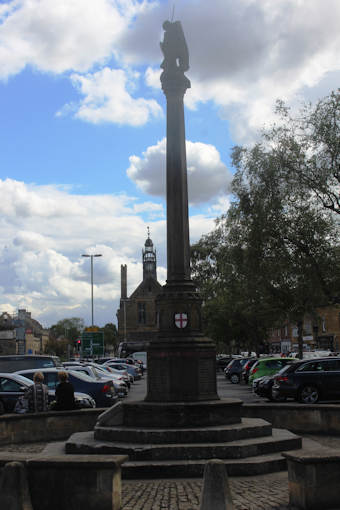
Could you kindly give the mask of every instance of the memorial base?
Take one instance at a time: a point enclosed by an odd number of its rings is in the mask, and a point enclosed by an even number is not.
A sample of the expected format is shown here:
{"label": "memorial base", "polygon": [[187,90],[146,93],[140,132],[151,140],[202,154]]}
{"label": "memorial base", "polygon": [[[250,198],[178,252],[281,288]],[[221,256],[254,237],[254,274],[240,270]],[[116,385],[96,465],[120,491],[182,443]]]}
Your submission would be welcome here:
{"label": "memorial base", "polygon": [[197,338],[169,338],[151,342],[148,351],[148,387],[145,401],[154,402],[191,402],[209,400],[218,400],[216,381],[216,357],[215,344],[209,339],[202,336]]}

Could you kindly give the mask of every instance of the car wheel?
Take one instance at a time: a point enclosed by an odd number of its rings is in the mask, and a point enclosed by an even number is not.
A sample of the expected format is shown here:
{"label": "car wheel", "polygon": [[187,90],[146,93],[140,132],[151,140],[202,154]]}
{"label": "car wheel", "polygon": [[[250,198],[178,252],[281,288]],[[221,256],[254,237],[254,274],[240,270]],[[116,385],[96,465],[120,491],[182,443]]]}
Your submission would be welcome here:
{"label": "car wheel", "polygon": [[301,403],[310,404],[316,403],[319,399],[319,390],[314,386],[307,385],[307,386],[302,387],[299,392],[299,400]]}
{"label": "car wheel", "polygon": [[231,375],[230,378],[231,383],[236,384],[238,384],[240,382],[240,378],[239,375],[234,373],[234,374]]}
{"label": "car wheel", "polygon": [[0,415],[4,414],[5,412],[4,405],[2,401],[0,401]]}

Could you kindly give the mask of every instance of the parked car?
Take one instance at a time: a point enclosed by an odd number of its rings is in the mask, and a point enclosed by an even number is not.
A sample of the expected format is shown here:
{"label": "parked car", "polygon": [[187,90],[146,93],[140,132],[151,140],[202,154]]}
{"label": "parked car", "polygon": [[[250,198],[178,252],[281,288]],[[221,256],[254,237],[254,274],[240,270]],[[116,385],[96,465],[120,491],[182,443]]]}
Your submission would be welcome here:
{"label": "parked car", "polygon": [[125,371],[131,376],[130,381],[130,382],[134,382],[136,380],[140,380],[141,378],[141,370],[136,366],[121,362],[117,362],[116,361],[112,362],[108,362],[104,365],[108,365],[112,368],[116,368],[114,369]]}
{"label": "parked car", "polygon": [[64,362],[63,361],[62,366],[66,368],[71,368],[75,366],[78,367],[78,366],[82,366],[82,363],[79,361],[67,361],[69,362]]}
{"label": "parked car", "polygon": [[95,364],[101,364],[99,365],[106,363],[106,362],[114,360],[115,358],[111,356],[112,357],[103,357],[94,359],[93,362],[97,363]]}
{"label": "parked car", "polygon": [[254,380],[258,378],[263,376],[272,375],[276,373],[287,364],[292,362],[295,358],[268,357],[266,358],[261,358],[254,364],[250,370],[249,375],[248,383],[252,386]]}
{"label": "parked car", "polygon": [[219,371],[224,371],[224,370],[230,362],[232,359],[232,357],[227,355],[217,355],[216,358],[216,370]]}
{"label": "parked car", "polygon": [[57,356],[41,355],[0,355],[0,372],[7,373],[16,372],[20,370],[31,369],[52,368],[57,367],[61,367],[62,365],[59,358]]}
{"label": "parked car", "polygon": [[286,397],[280,395],[274,392],[273,391],[273,386],[276,378],[285,374],[290,370],[290,366],[297,363],[295,361],[285,365],[280,371],[273,375],[269,376],[263,376],[258,378],[253,381],[253,391],[261,397],[266,398],[271,401],[282,402],[286,400]]}
{"label": "parked car", "polygon": [[145,351],[137,351],[132,353],[128,356],[138,362],[142,367],[143,371],[146,371],[147,369],[147,352]]}
{"label": "parked car", "polygon": [[231,360],[227,366],[224,371],[225,377],[231,381],[231,383],[236,384],[240,382],[241,380],[241,376],[243,368],[249,359],[250,358],[236,358]]}
{"label": "parked car", "polygon": [[340,400],[340,357],[329,357],[317,359],[301,360],[296,362],[292,365],[283,373],[278,374],[275,378],[272,390],[273,395],[276,397],[292,398],[306,404],[313,404],[321,400]]}
{"label": "parked car", "polygon": [[252,358],[254,359],[249,359],[245,365],[243,367],[241,376],[247,385],[248,384],[249,374],[250,370],[257,360],[257,358]]}
{"label": "parked car", "polygon": [[[117,402],[118,398],[112,381],[108,380],[103,380],[97,381],[85,374],[76,371],[68,370],[69,380],[73,385],[75,392],[83,392],[91,396],[95,401],[97,407],[109,407],[113,405]],[[44,382],[48,387],[50,389],[54,390],[59,382],[58,377],[58,370],[54,368],[47,369],[40,369],[38,370],[44,374]],[[17,373],[33,380],[33,376],[36,370],[24,370],[17,372]]]}
{"label": "parked car", "polygon": [[114,375],[104,369],[102,369],[100,365],[96,366],[92,364],[75,366],[68,368],[66,366],[66,370],[70,370],[75,371],[78,373],[82,373],[87,375],[95,380],[111,380],[115,388],[117,395],[121,398],[125,397],[128,393],[128,389],[122,378],[120,380]]}
{"label": "parked car", "polygon": [[[0,373],[0,414],[13,412],[18,398],[24,396],[25,391],[34,383],[31,379],[15,373]],[[84,393],[75,392],[75,401],[77,409],[96,407],[94,399],[90,396]],[[49,404],[55,399],[55,390],[49,389]]]}
{"label": "parked car", "polygon": [[123,377],[124,382],[128,385],[129,389],[132,381],[133,383],[133,376],[129,375],[125,368],[121,367],[118,367],[117,364],[111,362],[107,362],[102,365],[110,368],[112,372]]}

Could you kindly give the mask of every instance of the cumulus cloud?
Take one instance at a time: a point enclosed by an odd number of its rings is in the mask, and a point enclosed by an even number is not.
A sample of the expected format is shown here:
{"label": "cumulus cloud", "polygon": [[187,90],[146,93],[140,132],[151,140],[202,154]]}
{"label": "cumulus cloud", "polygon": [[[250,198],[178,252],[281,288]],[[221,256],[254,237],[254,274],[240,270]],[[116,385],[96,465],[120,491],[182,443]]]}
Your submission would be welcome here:
{"label": "cumulus cloud", "polygon": [[[314,89],[324,80],[328,85],[324,89],[326,94],[333,88],[337,88],[340,77],[340,64],[338,56],[340,51],[340,33],[337,25],[340,15],[340,3],[336,0],[328,0],[326,9],[323,0],[278,0],[274,2],[267,0],[259,1],[249,0],[213,0],[209,2],[189,0],[176,9],[183,26],[190,53],[190,69],[187,73],[193,86],[185,95],[186,106],[195,109],[203,102],[213,101],[220,109],[221,116],[229,121],[234,139],[239,142],[249,141],[264,124],[273,120],[273,106],[277,97],[293,103],[297,99],[315,97]],[[156,39],[161,37],[158,30],[150,31],[154,19],[159,23],[168,16],[170,7],[160,4],[152,10],[146,10],[138,17],[133,28],[123,32],[119,41],[124,55],[130,63],[145,63],[145,56],[148,56],[145,80],[149,86],[159,89],[159,62],[161,57]]]}
{"label": "cumulus cloud", "polygon": [[72,83],[76,86],[84,97],[79,105],[65,105],[58,115],[75,110],[75,117],[85,121],[94,123],[109,122],[133,126],[138,126],[143,125],[152,117],[157,117],[162,115],[162,109],[154,99],[135,98],[129,93],[128,88],[134,88],[134,80],[138,79],[138,73],[128,73],[120,69],[111,69],[106,67],[101,70],[92,74],[81,75],[77,74],[72,74],[71,79]]}
{"label": "cumulus cloud", "polygon": [[[264,123],[272,120],[273,104],[278,97],[291,102],[297,97],[313,97],[315,88],[325,79],[328,84],[328,91],[338,86],[340,75],[340,32],[337,27],[340,16],[340,4],[338,0],[328,0],[326,9],[323,0],[261,0],[210,0],[187,0],[176,7],[176,16],[182,21],[189,49],[191,67],[189,71],[192,87],[185,96],[187,107],[196,108],[203,102],[213,101],[220,109],[221,116],[229,121],[235,141],[247,141]],[[147,0],[64,0],[14,0],[2,4],[0,10],[0,78],[5,79],[30,65],[39,70],[57,73],[69,72],[73,83],[84,97],[80,104],[67,104],[62,110],[88,122],[110,122],[140,126],[161,113],[159,105],[138,91],[141,87],[139,72],[146,67],[145,84],[159,88],[159,64],[162,57],[159,45],[162,36],[162,22],[170,16],[171,2]],[[107,64],[114,61],[116,69],[106,69]],[[131,94],[132,83],[137,89]]]}
{"label": "cumulus cloud", "polygon": [[131,19],[142,9],[141,5],[133,0],[96,0],[96,2],[88,0],[16,0],[2,5],[2,16],[0,28],[0,78],[6,78],[11,75],[19,72],[27,65],[31,65],[42,71],[60,73],[70,70],[86,71],[96,63],[102,62],[111,57],[115,50],[115,45],[122,32],[126,30]]}
{"label": "cumulus cloud", "polygon": [[[147,225],[151,230],[151,236],[158,253],[158,278],[163,284],[166,278],[166,226],[162,206],[148,202],[141,202],[125,195],[75,195],[58,187],[30,185],[7,179],[0,182],[0,194],[7,202],[0,201],[0,211],[2,218],[0,225],[0,311],[13,311],[19,308],[26,308],[45,325],[51,325],[61,318],[74,315],[87,318],[89,323],[91,290],[90,283],[90,262],[82,254],[99,253],[103,256],[94,260],[94,272],[95,321],[101,324],[114,320],[120,294],[120,264],[128,264],[128,292],[132,292],[140,282],[142,277],[141,250],[147,236]],[[210,228],[213,223],[202,216],[192,218],[193,229],[192,236],[193,241]],[[20,217],[17,211],[26,211]]]}
{"label": "cumulus cloud", "polygon": [[[186,141],[188,177],[188,186],[189,200],[191,204],[200,204],[211,200],[222,194],[226,194],[229,190],[229,185],[231,181],[231,175],[226,166],[220,159],[220,154],[214,146],[198,142]],[[158,196],[165,196],[165,183],[166,139],[164,139],[153,146],[148,147],[141,157],[134,155],[130,157],[130,166],[127,171],[127,174],[143,192]]]}

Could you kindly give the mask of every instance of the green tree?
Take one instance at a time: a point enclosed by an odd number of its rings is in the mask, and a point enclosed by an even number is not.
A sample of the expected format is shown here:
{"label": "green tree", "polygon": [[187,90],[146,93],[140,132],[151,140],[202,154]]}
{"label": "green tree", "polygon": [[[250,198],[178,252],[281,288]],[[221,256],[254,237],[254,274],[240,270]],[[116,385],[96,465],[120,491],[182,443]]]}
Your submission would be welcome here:
{"label": "green tree", "polygon": [[[336,102],[332,94],[330,100],[319,101],[318,108],[305,113],[303,138],[298,139],[297,130],[286,126],[275,127],[265,133],[262,142],[249,149],[234,147],[232,154],[233,165],[236,170],[232,185],[234,200],[227,214],[218,219],[215,231],[203,238],[193,248],[193,273],[204,296],[204,316],[207,321],[207,331],[217,338],[222,330],[227,336],[227,341],[236,338],[256,347],[262,342],[267,330],[276,322],[288,317],[297,322],[299,333],[299,350],[302,357],[302,342],[303,318],[306,312],[313,313],[317,305],[332,301],[339,287],[339,265],[338,234],[332,211],[337,212],[334,207],[329,207],[321,197],[320,180],[318,192],[308,186],[307,175],[311,175],[310,167],[312,161],[314,170],[328,159],[336,160],[338,153],[337,144],[340,136],[335,136],[334,122],[328,130],[334,134],[329,137],[337,147],[332,148],[332,142],[326,147],[315,135],[317,118],[320,122],[326,116],[314,113]],[[322,182],[332,189],[331,171]],[[310,141],[307,128],[312,118],[314,122],[315,131],[310,129]],[[287,112],[281,102],[278,109],[280,115]]]}
{"label": "green tree", "polygon": [[100,329],[104,334],[104,343],[105,347],[112,346],[115,351],[118,345],[118,332],[115,324],[111,323],[107,323],[104,327]]}
{"label": "green tree", "polygon": [[293,188],[297,187],[304,190],[305,196],[315,198],[325,208],[340,215],[340,197],[339,193],[340,179],[340,88],[319,101],[314,106],[312,103],[304,104],[297,114],[292,114],[290,109],[281,101],[277,102],[276,112],[278,116],[278,123],[264,133],[264,137],[273,149],[278,167],[284,175],[287,182]]}
{"label": "green tree", "polygon": [[45,349],[47,353],[54,354],[64,358],[69,354],[73,352],[76,346],[75,343],[80,336],[84,328],[84,321],[82,318],[74,317],[72,318],[66,318],[59,321],[55,324],[51,326],[49,334],[49,340]]}
{"label": "green tree", "polygon": [[63,337],[73,342],[80,336],[84,328],[84,321],[82,318],[75,317],[71,318],[67,318],[60,320],[54,325],[51,326],[50,330],[50,334],[52,338],[56,339],[59,337]]}

